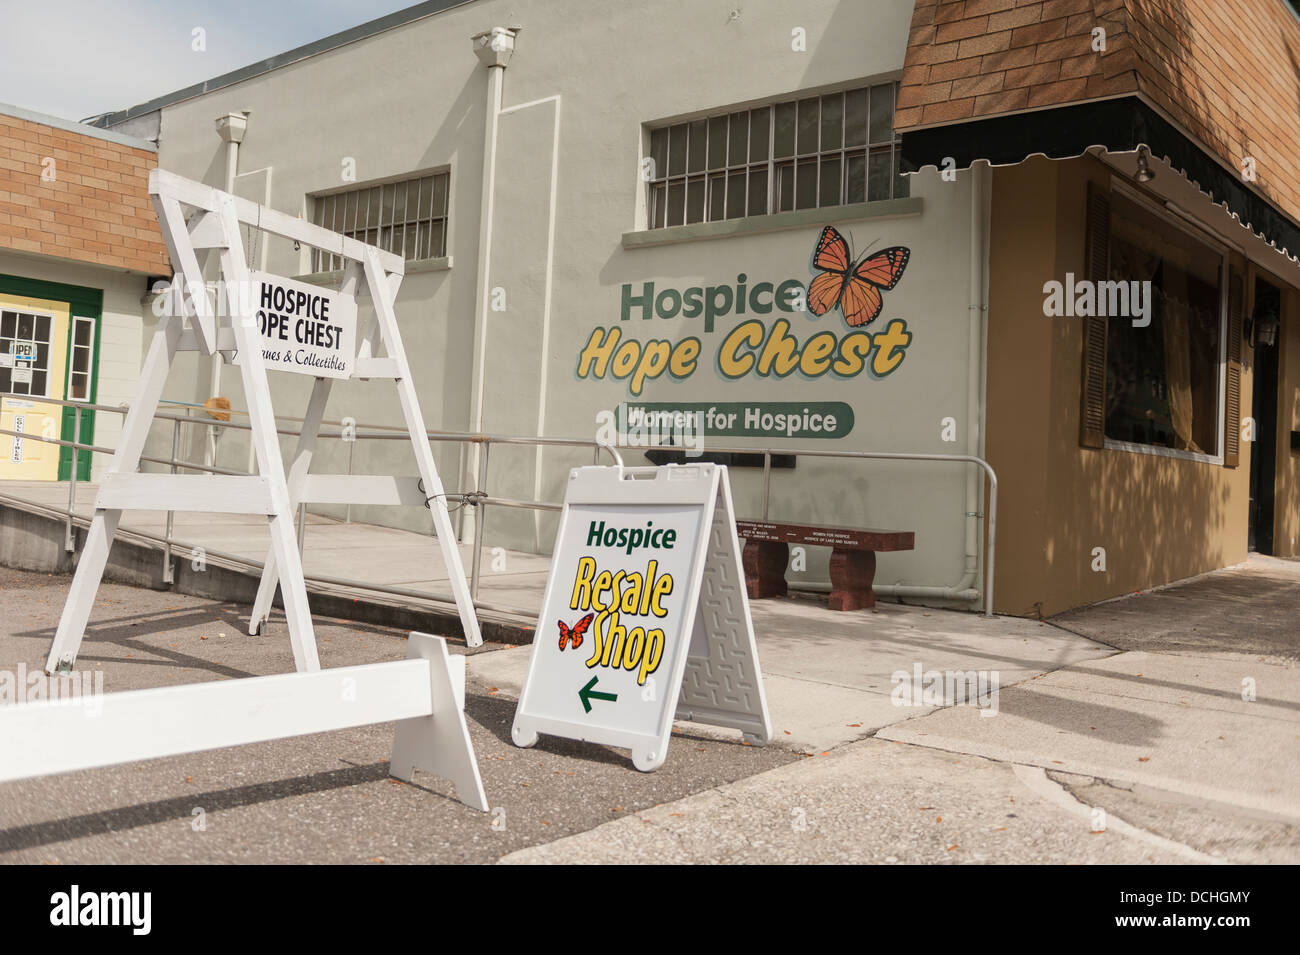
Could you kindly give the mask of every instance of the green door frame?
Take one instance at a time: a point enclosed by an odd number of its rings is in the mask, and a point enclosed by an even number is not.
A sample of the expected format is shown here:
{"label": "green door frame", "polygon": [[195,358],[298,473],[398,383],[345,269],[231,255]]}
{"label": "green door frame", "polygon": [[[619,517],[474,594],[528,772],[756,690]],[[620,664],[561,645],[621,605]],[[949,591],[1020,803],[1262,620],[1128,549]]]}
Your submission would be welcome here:
{"label": "green door frame", "polygon": [[[66,400],[71,379],[71,353],[74,336],[74,319],[78,317],[93,319],[94,326],[89,403],[97,402],[98,376],[102,323],[103,290],[67,284],[51,282],[0,273],[0,294],[9,294],[66,303],[69,307],[69,324],[63,393],[55,397]],[[93,445],[95,425],[95,411],[81,410],[81,435],[74,438],[76,409],[64,406],[61,417],[61,440]],[[73,448],[61,447],[57,478],[61,481],[68,480],[71,475]],[[77,454],[77,480],[90,480],[92,452],[80,450]]]}

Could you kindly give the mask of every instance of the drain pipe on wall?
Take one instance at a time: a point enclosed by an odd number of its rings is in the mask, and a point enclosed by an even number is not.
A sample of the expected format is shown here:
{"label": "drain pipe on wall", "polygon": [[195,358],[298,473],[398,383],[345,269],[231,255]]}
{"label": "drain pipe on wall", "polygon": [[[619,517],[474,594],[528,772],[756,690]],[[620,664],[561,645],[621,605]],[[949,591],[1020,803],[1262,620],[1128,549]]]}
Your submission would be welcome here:
{"label": "drain pipe on wall", "polygon": [[[559,161],[559,144],[562,98],[559,93],[499,110],[498,115],[503,116],[548,104],[553,106],[553,118],[544,291],[539,354],[539,380],[537,402],[536,433],[538,437],[543,436],[546,422],[547,399],[551,318]],[[534,451],[533,500],[542,501],[543,484],[542,475],[544,446],[538,445]],[[533,515],[534,545],[540,552],[543,547],[542,530],[543,511],[534,510]]]}
{"label": "drain pipe on wall", "polygon": [[[518,28],[495,27],[472,37],[475,54],[488,69],[488,83],[486,104],[479,242],[477,262],[476,320],[473,348],[471,394],[472,399],[470,431],[482,432],[485,389],[486,336],[490,296],[489,279],[494,208],[495,174],[499,121],[503,99],[504,72],[514,51]],[[468,455],[463,456],[459,484],[462,489],[476,489],[482,452],[479,444],[471,444]],[[461,508],[462,520],[459,528],[462,541],[478,537],[478,523],[473,508]]]}
{"label": "drain pipe on wall", "polygon": [[[226,162],[224,190],[233,194],[238,167],[239,148],[247,128],[247,111],[236,113],[229,113],[218,117],[215,121],[216,132],[226,145]],[[208,394],[209,399],[221,395],[221,376],[223,360],[219,352],[214,351],[211,357]],[[215,466],[218,428],[212,425],[209,429],[205,462],[209,467]]]}
{"label": "drain pipe on wall", "polygon": [[[971,185],[968,332],[967,455],[983,457],[983,423],[985,394],[985,351],[987,336],[987,286],[989,165],[982,163],[970,167]],[[967,470],[965,524],[966,529],[963,577],[954,586],[875,585],[873,589],[879,596],[930,598],[972,601],[980,599],[979,575],[980,565],[980,518],[983,508],[982,469],[972,465]]]}

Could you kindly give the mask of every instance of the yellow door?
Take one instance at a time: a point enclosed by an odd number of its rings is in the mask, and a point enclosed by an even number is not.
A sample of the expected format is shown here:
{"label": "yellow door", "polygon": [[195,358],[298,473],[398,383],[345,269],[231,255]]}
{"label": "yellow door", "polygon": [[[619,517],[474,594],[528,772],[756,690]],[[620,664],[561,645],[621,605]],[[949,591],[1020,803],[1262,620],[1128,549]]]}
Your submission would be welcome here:
{"label": "yellow door", "polygon": [[[69,323],[69,305],[61,302],[5,294],[0,296],[0,397],[0,429],[40,437],[59,438],[62,415],[61,407],[39,399],[64,397]],[[61,446],[0,433],[0,480],[57,480]]]}

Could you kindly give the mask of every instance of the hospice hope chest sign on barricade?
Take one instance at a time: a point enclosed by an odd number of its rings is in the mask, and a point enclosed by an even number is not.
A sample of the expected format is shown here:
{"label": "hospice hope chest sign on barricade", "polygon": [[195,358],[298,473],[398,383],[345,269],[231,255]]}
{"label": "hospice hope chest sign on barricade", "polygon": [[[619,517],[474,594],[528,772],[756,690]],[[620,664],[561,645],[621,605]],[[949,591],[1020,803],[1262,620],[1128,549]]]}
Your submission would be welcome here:
{"label": "hospice hope chest sign on barricade", "polygon": [[268,370],[276,370],[346,380],[352,376],[356,346],[357,308],[355,298],[316,286],[255,270],[251,275],[251,286],[256,299],[256,317],[263,342],[263,360]]}
{"label": "hospice hope chest sign on barricade", "polygon": [[512,732],[516,745],[533,746],[541,733],[629,748],[637,769],[650,772],[664,764],[674,718],[740,729],[749,743],[766,744],[772,736],[745,587],[727,471],[723,466],[704,463],[653,468],[585,467],[571,471],[540,620]]}

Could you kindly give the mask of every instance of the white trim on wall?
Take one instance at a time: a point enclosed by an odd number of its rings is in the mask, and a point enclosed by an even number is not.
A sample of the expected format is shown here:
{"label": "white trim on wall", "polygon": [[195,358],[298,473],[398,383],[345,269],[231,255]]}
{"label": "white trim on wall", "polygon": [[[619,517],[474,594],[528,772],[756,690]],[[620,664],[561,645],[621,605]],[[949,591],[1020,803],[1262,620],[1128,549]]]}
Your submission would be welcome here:
{"label": "white trim on wall", "polygon": [[[95,363],[98,357],[95,346],[96,319],[85,316],[73,315],[69,332],[68,365],[65,376],[65,394],[66,400],[86,403],[90,402],[96,375]],[[76,342],[76,330],[79,322],[90,326],[89,345],[85,348],[89,353],[86,371],[87,381],[86,395],[78,399],[73,393],[73,377],[76,372],[74,359],[78,346]]]}

